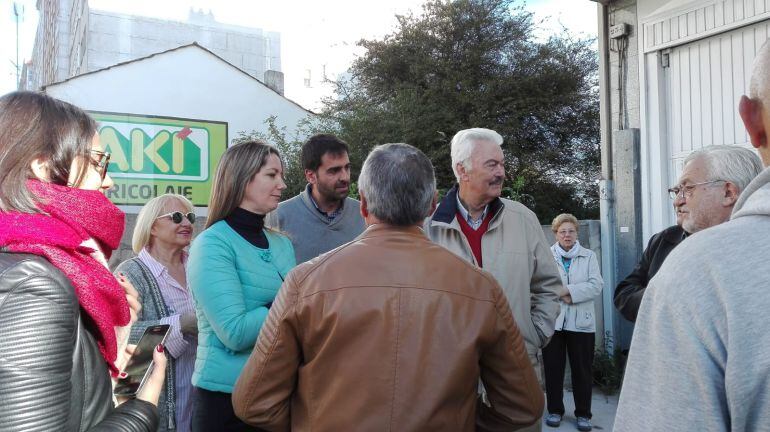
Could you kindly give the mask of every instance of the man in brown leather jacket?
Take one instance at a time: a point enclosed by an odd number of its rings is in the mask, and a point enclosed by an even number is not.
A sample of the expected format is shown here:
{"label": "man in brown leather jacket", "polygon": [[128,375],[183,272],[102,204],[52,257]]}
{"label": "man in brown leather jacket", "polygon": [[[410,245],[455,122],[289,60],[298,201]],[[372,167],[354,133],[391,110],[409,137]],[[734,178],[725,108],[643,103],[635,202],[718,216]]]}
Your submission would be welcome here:
{"label": "man in brown leather jacket", "polygon": [[[509,431],[532,424],[542,415],[543,396],[505,296],[494,277],[428,240],[419,225],[435,206],[435,179],[431,162],[420,150],[405,144],[386,144],[375,149],[367,158],[359,178],[361,211],[369,228],[355,240],[297,267],[287,278],[272,307],[253,352],[232,393],[235,412],[245,422],[270,431],[475,431]],[[483,403],[478,394],[479,379],[484,383],[489,403]]]}

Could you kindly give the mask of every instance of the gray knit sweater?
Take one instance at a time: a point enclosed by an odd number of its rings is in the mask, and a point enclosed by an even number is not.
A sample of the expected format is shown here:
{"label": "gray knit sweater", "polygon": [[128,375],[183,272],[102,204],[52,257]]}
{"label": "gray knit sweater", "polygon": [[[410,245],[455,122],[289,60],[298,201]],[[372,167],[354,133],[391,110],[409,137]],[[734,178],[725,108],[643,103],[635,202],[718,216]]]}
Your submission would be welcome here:
{"label": "gray knit sweater", "polygon": [[770,429],[770,332],[767,327],[770,296],[770,168],[767,168],[747,186],[736,204],[730,221],[692,235],[673,250],[649,284],[638,314],[613,431],[766,431]]}
{"label": "gray knit sweater", "polygon": [[[124,273],[139,294],[139,298],[142,308],[139,313],[137,322],[132,325],[128,343],[136,344],[148,327],[160,324],[160,319],[171,315],[162,295],[157,282],[150,269],[137,256],[120,264],[115,270],[115,274]],[[175,390],[175,359],[167,355],[168,361],[164,385],[159,398],[158,409],[160,417],[158,432],[170,431],[176,429],[175,406],[176,399]]]}
{"label": "gray knit sweater", "polygon": [[286,233],[290,239],[294,248],[297,264],[307,261],[350,241],[363,232],[366,226],[360,212],[360,202],[351,198],[345,198],[342,213],[331,222],[316,208],[310,197],[310,189],[309,184],[302,193],[279,204],[278,208],[266,216],[265,225]]}

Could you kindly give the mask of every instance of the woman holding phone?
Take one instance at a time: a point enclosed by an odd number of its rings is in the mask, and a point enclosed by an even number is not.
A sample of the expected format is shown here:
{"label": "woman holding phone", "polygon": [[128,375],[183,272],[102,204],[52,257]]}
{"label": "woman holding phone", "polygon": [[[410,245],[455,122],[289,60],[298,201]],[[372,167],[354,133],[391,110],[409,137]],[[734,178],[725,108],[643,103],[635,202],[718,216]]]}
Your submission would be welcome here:
{"label": "woman holding phone", "polygon": [[273,147],[257,140],[237,144],[227,149],[220,162],[213,181],[206,228],[192,243],[188,265],[188,279],[195,302],[199,332],[199,344],[192,381],[194,388],[192,431],[258,431],[239,420],[234,414],[231,398],[234,385],[253,348],[273,300],[286,275],[295,265],[295,256],[291,242],[285,235],[264,228],[264,215],[275,209],[286,186],[283,180],[283,166],[278,151]]}
{"label": "woman holding phone", "polygon": [[192,389],[191,381],[197,347],[197,324],[192,297],[188,289],[186,270],[187,258],[186,249],[191,243],[196,216],[191,202],[185,196],[174,194],[164,194],[148,201],[139,212],[132,236],[132,247],[137,256],[122,263],[116,270],[116,274],[123,274],[139,292],[139,300],[142,306],[137,322],[132,326],[130,342],[135,343],[146,329],[159,324],[167,324],[172,327],[164,345],[169,355],[169,363],[166,373],[166,382],[158,405],[160,417],[158,432],[171,430],[190,432],[191,393]]}
{"label": "woman holding phone", "polygon": [[162,345],[153,354],[155,366],[146,384],[135,397],[114,407],[113,382],[119,376],[127,358],[124,354],[127,330],[139,309],[136,292],[124,278],[115,278],[108,269],[106,259],[119,244],[124,225],[124,214],[103,195],[113,184],[107,173],[109,155],[100,144],[95,122],[79,108],[40,93],[12,92],[0,98],[0,275],[0,421],[0,430],[13,432],[33,430],[154,431],[158,423],[157,402],[164,379],[166,361]]}

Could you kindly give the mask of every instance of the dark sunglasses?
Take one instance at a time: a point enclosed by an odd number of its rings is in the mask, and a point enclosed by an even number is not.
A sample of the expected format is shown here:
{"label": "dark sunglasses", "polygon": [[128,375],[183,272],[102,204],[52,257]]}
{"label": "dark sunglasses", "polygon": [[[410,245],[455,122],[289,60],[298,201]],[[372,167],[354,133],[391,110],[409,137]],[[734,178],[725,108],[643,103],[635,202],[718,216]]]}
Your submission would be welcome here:
{"label": "dark sunglasses", "polygon": [[94,166],[101,176],[101,179],[103,182],[107,174],[108,166],[109,168],[111,154],[108,152],[104,152],[96,150],[91,150],[91,153],[97,156],[98,159],[91,158],[91,162]]}
{"label": "dark sunglasses", "polygon": [[163,217],[168,217],[176,224],[180,224],[185,217],[190,223],[194,223],[196,219],[196,215],[192,212],[184,214],[178,211],[168,213],[157,217],[156,219],[165,218]]}

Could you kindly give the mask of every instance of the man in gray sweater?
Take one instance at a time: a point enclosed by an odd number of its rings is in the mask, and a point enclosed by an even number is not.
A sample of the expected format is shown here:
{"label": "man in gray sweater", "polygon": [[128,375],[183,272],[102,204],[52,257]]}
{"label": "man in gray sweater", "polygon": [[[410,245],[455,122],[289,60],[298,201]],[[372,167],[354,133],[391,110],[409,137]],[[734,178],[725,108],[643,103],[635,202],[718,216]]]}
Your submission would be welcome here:
{"label": "man in gray sweater", "polygon": [[[640,308],[614,426],[614,431],[747,431],[766,430],[770,424],[770,334],[765,327],[770,300],[770,168],[765,168],[744,190],[734,207],[730,221],[693,235],[673,250],[649,285]],[[759,152],[765,166],[770,166],[768,135],[770,131],[770,43],[765,43],[755,60],[750,87],[750,97],[742,96],[739,111],[752,144]]]}
{"label": "man in gray sweater", "polygon": [[292,242],[298,264],[307,261],[354,239],[365,229],[365,224],[360,212],[360,202],[348,197],[350,181],[349,147],[345,142],[330,134],[318,134],[309,138],[302,148],[301,159],[308,183],[304,191],[294,197],[279,204],[278,208],[267,215],[265,224],[270,227],[287,233]]}

